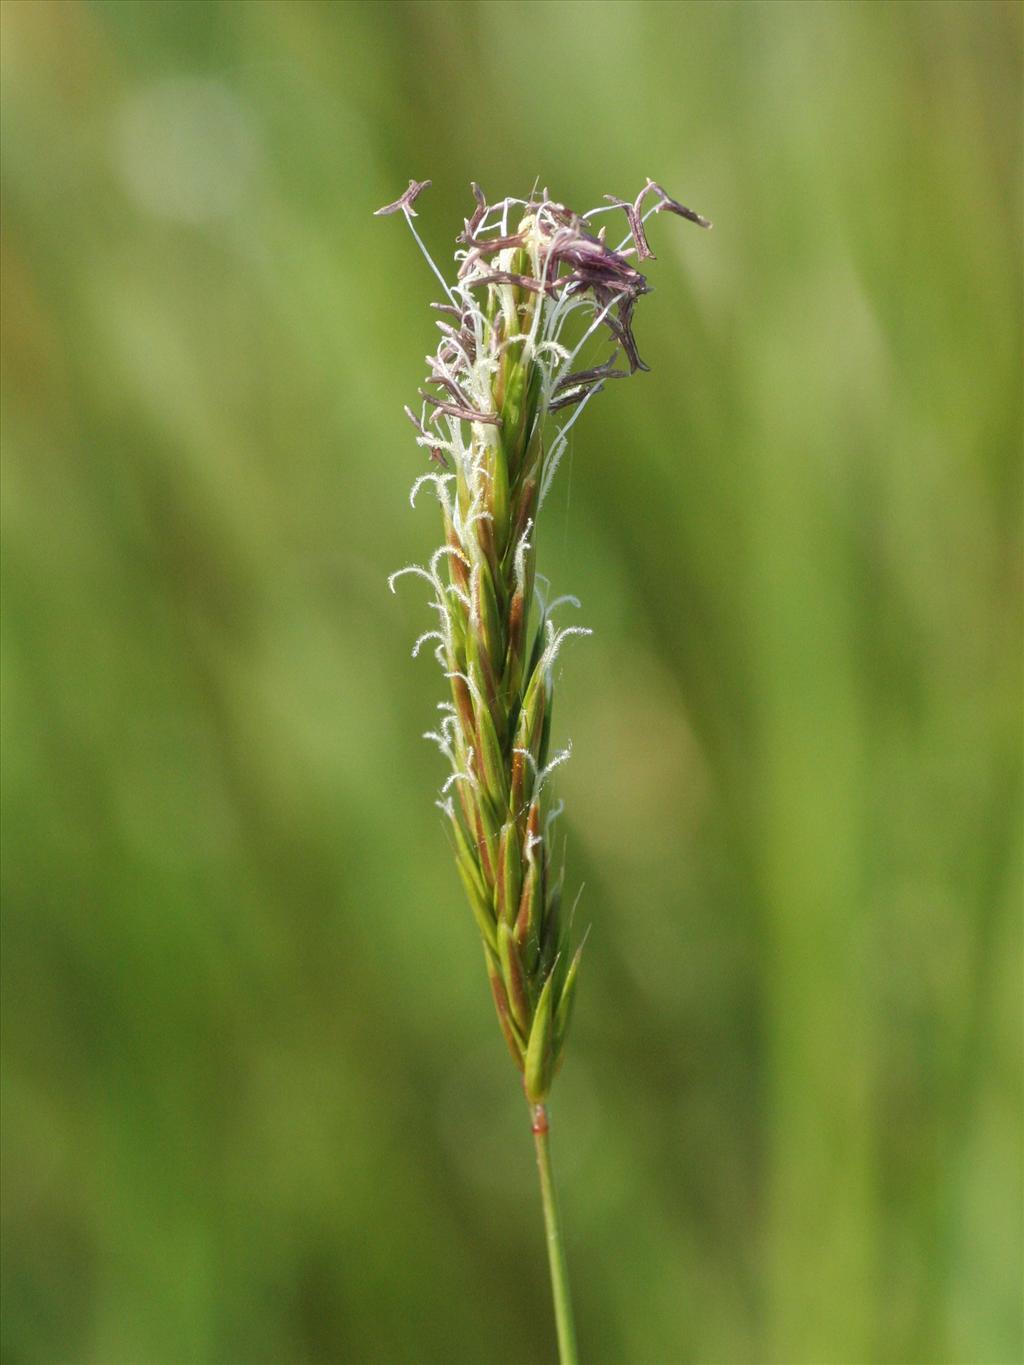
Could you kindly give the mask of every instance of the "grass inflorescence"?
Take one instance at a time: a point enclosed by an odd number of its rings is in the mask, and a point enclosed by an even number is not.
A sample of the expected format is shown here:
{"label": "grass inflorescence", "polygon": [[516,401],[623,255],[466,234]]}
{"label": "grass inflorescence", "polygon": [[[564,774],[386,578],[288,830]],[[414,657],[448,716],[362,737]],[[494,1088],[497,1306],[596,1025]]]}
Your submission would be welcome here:
{"label": "grass inflorescence", "polygon": [[[413,647],[431,646],[451,689],[435,728],[427,732],[450,765],[438,802],[449,824],[457,866],[479,929],[499,1023],[532,1109],[545,1204],[563,1359],[572,1359],[571,1321],[550,1177],[545,1101],[564,1054],[583,948],[572,943],[572,918],[563,901],[564,869],[551,833],[562,806],[549,801],[552,774],[570,755],[570,746],[551,751],[555,664],[566,641],[590,630],[562,622],[564,609],[580,606],[574,597],[549,598],[537,584],[537,519],[577,417],[608,381],[644,370],[632,330],[633,310],[648,284],[634,262],[653,258],[643,225],[650,216],[666,210],[707,228],[710,224],[649,180],[634,202],[615,198],[582,216],[542,194],[490,203],[474,184],[475,209],[457,239],[455,280],[448,282],[428,254],[413,224],[415,201],[430,182],[411,181],[406,193],[377,213],[403,213],[445,294],[435,305],[441,336],[416,410],[405,409],[433,466],[413,484],[411,500],[429,486],[440,506],[445,539],[426,566],[411,565],[392,574],[390,587],[406,574],[426,580],[437,619]],[[592,216],[624,211],[629,234],[615,249],[589,224]],[[610,342],[610,353],[588,365],[602,336]]]}

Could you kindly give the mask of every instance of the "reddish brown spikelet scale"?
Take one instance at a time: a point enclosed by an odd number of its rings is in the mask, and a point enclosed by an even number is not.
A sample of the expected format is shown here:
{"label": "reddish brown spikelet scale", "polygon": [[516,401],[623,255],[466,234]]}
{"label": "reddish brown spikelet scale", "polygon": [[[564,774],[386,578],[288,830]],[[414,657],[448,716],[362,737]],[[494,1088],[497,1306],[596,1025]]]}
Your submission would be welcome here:
{"label": "reddish brown spikelet scale", "polygon": [[460,724],[465,734],[473,734],[475,730],[475,719],[470,691],[464,678],[456,676],[451,679],[454,702],[457,710]]}
{"label": "reddish brown spikelet scale", "polygon": [[496,874],[491,858],[479,808],[474,808],[474,823],[476,834],[476,841],[482,869],[487,884],[492,888],[495,884]]}
{"label": "reddish brown spikelet scale", "polygon": [[462,556],[463,554],[460,542],[450,522],[446,522],[446,542],[456,553],[447,556],[449,563],[451,581],[464,592],[468,592],[468,572]]}
{"label": "reddish brown spikelet scale", "polygon": [[510,945],[509,960],[509,976],[508,985],[513,1016],[529,1021],[532,1013],[518,949],[514,943]]}
{"label": "reddish brown spikelet scale", "polygon": [[[495,880],[495,904],[496,916],[499,921],[503,920],[505,908],[505,889],[504,878],[500,873]],[[499,853],[499,873],[500,871],[501,858]]]}
{"label": "reddish brown spikelet scale", "polygon": [[518,816],[523,797],[525,770],[525,761],[522,752],[515,751],[512,758],[512,771],[510,789],[510,809],[513,814]]}
{"label": "reddish brown spikelet scale", "polygon": [[513,543],[517,544],[525,531],[526,524],[533,515],[534,505],[537,489],[536,480],[530,479],[524,483],[519,503],[513,539]]}
{"label": "reddish brown spikelet scale", "polygon": [[525,620],[524,600],[522,592],[517,591],[513,596],[510,603],[508,619],[508,640],[507,653],[509,661],[519,657],[522,651]]}
{"label": "reddish brown spikelet scale", "polygon": [[530,728],[528,733],[526,746],[536,758],[538,752],[543,730],[547,696],[546,690],[542,688],[537,692],[530,721]]}
{"label": "reddish brown spikelet scale", "polygon": [[[479,659],[489,715],[496,732],[500,734],[504,723],[504,718],[499,698],[495,675],[489,656],[484,646],[478,646]],[[482,743],[479,732],[476,731],[478,750]]]}
{"label": "reddish brown spikelet scale", "polygon": [[535,864],[531,864],[526,875],[518,909],[515,927],[515,933],[516,941],[521,950],[525,948],[529,940],[530,928],[533,912],[533,904],[538,892],[537,884],[538,872]]}
{"label": "reddish brown spikelet scale", "polygon": [[478,575],[473,593],[474,608],[479,627],[475,633],[477,650],[477,658],[484,685],[484,694],[488,699],[493,720],[497,726],[499,718],[493,703],[497,690],[495,674],[492,661],[490,645],[486,633],[486,623],[487,617],[484,607],[483,596],[482,577]]}
{"label": "reddish brown spikelet scale", "polygon": [[526,847],[532,849],[528,856],[528,869],[519,905],[515,927],[516,940],[521,950],[527,945],[532,930],[536,930],[543,899],[544,878],[543,871],[546,855],[540,837],[540,811],[538,802],[534,801],[531,805],[526,822]]}
{"label": "reddish brown spikelet scale", "polygon": [[528,815],[527,822],[527,831],[530,842],[539,841],[540,837],[540,811],[538,802],[534,801],[531,805]]}
{"label": "reddish brown spikelet scale", "polygon": [[488,519],[477,523],[477,537],[482,551],[490,568],[493,580],[497,581],[498,571],[493,525]]}
{"label": "reddish brown spikelet scale", "polygon": [[455,787],[464,819],[465,830],[470,831],[476,828],[477,813],[471,798],[471,792],[467,784],[463,782],[456,782]]}
{"label": "reddish brown spikelet scale", "polygon": [[504,918],[505,906],[505,888],[504,861],[507,854],[506,846],[510,833],[507,825],[502,830],[499,840],[499,874],[496,879],[495,888],[495,893],[497,917],[499,921]]}
{"label": "reddish brown spikelet scale", "polygon": [[518,1067],[522,1068],[522,1053],[516,1037],[510,1014],[508,999],[504,984],[498,975],[492,971],[489,976],[500,1027],[514,1061]]}

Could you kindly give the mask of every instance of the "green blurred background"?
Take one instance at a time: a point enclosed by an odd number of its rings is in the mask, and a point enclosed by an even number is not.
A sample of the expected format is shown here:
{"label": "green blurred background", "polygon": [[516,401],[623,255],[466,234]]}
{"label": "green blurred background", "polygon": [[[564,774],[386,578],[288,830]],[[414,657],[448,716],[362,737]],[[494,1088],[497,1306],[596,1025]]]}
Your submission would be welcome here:
{"label": "green blurred background", "polygon": [[533,1365],[555,1354],[540,1217],[525,1110],[493,1017],[475,935],[432,800],[444,770],[423,732],[443,691],[431,661],[407,656],[430,615],[410,584],[390,598],[385,575],[436,544],[435,515],[406,501],[423,461],[400,409],[420,381],[436,289],[401,222],[370,217],[412,177],[434,177],[418,222],[437,255],[447,257],[476,179],[496,198],[540,182],[580,209],[655,179],[716,221],[711,235],[662,218],[636,334],[653,372],[611,389],[585,414],[547,510],[540,551],[557,589],[580,595],[594,637],[565,653],[556,728],[576,749],[559,780],[589,948],[570,1057],[554,1096],[554,1138],[585,1359],[593,1365],[1014,1365],[1021,1360],[1020,930],[1021,818],[1020,242],[1022,9],[998,3],[44,3],[3,4],[4,1361],[9,1365],[255,1365],[259,1362]]}

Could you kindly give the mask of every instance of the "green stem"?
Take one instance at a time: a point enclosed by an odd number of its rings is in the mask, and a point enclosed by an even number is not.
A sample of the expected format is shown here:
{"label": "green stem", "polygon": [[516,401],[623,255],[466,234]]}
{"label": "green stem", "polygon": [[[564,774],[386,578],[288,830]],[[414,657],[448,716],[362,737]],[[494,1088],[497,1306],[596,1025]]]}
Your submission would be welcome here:
{"label": "green stem", "polygon": [[543,1104],[531,1106],[532,1124],[542,1196],[559,1352],[560,1365],[578,1365],[578,1358],[574,1320],[549,1145],[549,1126],[546,1108]]}

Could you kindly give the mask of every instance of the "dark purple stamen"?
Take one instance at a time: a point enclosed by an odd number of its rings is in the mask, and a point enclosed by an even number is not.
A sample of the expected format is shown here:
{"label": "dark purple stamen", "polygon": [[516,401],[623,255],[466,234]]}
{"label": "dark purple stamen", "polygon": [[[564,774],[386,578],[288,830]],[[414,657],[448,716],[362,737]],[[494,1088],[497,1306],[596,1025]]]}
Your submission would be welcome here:
{"label": "dark purple stamen", "polygon": [[[617,316],[608,311],[605,317],[606,323],[625,351],[628,359],[631,373],[638,371],[646,371],[650,368],[640,358],[631,328],[632,313],[635,305],[636,296],[631,294],[623,294],[616,304]],[[604,306],[614,297],[607,290],[595,287],[595,295]]]}
{"label": "dark purple stamen", "polygon": [[709,220],[670,197],[661,185],[649,180],[649,187],[658,193],[661,197],[661,201],[657,206],[655,212],[666,210],[686,219],[705,229],[711,229],[713,225]]}
{"label": "dark purple stamen", "polygon": [[408,405],[404,405],[403,411],[413,425],[420,434],[424,436],[428,434],[420,419]]}
{"label": "dark purple stamen", "polygon": [[[605,201],[625,211],[632,245],[624,254],[608,246],[604,227],[596,237],[583,217],[534,190],[524,208],[536,217],[532,228],[510,233],[494,226],[477,236],[490,210],[480,186],[473,184],[475,208],[458,239],[467,247],[458,272],[462,290],[507,285],[559,300],[588,296],[595,314],[615,343],[614,354],[603,364],[569,374],[556,382],[547,409],[554,412],[582,402],[603,387],[606,381],[649,368],[639,355],[631,324],[637,299],[648,291],[647,279],[634,265],[654,257],[644,227],[644,204],[655,198],[646,215],[669,212],[708,229],[711,222],[672,198],[661,185],[649,179],[633,203],[608,194]],[[477,361],[476,304],[447,302],[431,306],[452,321],[437,320],[442,336],[435,355],[427,357],[428,382],[444,396],[420,388],[432,427],[445,415],[465,422],[503,425],[499,414],[478,411],[467,390],[474,387],[472,372]],[[520,249],[531,254],[528,274],[490,268],[498,252]],[[415,217],[414,200],[431,183],[411,181],[403,197],[377,211],[380,216],[400,212]],[[423,420],[406,407],[406,413],[421,436],[429,436]],[[430,436],[431,458],[447,467],[440,448]],[[629,368],[615,368],[622,351]],[[505,335],[501,323],[493,323],[495,335]]]}
{"label": "dark purple stamen", "polygon": [[[429,382],[436,384],[442,388],[460,405],[468,409],[472,409],[472,402],[463,390],[450,376],[440,371],[436,359],[432,357],[426,357],[426,363],[432,367]],[[421,396],[427,396],[420,389]]]}
{"label": "dark purple stamen", "polygon": [[418,216],[412,206],[415,200],[423,190],[431,186],[432,182],[428,180],[420,182],[411,179],[408,188],[399,199],[375,211],[373,216],[386,216],[401,211],[412,217]]}
{"label": "dark purple stamen", "polygon": [[634,204],[611,195],[604,195],[606,201],[622,208],[626,214],[630,231],[636,247],[638,260],[656,259],[655,253],[651,249],[647,240],[641,215],[639,211],[639,206],[646,191],[645,189]]}
{"label": "dark purple stamen", "polygon": [[[468,421],[489,424],[498,426],[502,425],[502,418],[496,413],[481,413],[470,407],[444,402],[422,389],[417,390],[423,398],[427,402],[440,412]],[[432,415],[432,420],[436,419],[437,413]]]}
{"label": "dark purple stamen", "polygon": [[578,385],[591,384],[600,380],[621,377],[628,377],[628,371],[614,368],[614,357],[603,365],[596,366],[590,369],[576,372],[567,376],[556,385],[555,392],[560,392]]}
{"label": "dark purple stamen", "polygon": [[464,233],[459,234],[456,240],[463,242],[468,241],[475,233],[487,210],[486,199],[481,189],[475,182],[471,182],[471,186],[476,202],[476,207],[470,219],[465,221]]}
{"label": "dark purple stamen", "polygon": [[599,380],[592,386],[568,393],[550,402],[548,406],[548,412],[556,412],[581,402],[588,392],[599,392],[603,386],[603,381]]}
{"label": "dark purple stamen", "polygon": [[477,252],[494,252],[511,246],[522,247],[525,243],[525,236],[521,233],[515,233],[504,237],[492,238],[493,239],[467,237],[463,239],[468,246],[475,248]]}
{"label": "dark purple stamen", "polygon": [[503,283],[516,285],[529,291],[537,293],[552,292],[551,284],[543,284],[531,276],[502,271],[494,271],[466,282],[471,287]]}

